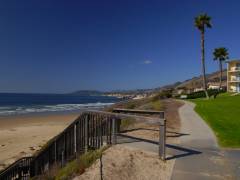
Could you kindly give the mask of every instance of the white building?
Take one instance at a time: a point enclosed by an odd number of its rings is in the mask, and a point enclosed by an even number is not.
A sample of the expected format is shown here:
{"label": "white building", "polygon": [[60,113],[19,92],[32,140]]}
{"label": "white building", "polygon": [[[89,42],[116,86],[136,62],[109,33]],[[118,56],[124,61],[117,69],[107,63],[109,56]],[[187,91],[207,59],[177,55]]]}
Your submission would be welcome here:
{"label": "white building", "polygon": [[204,88],[202,87],[198,87],[200,88],[196,88],[195,87],[194,92],[204,91]]}
{"label": "white building", "polygon": [[[220,83],[218,82],[209,82],[208,85],[208,89],[219,89]],[[223,89],[226,89],[227,88],[227,84],[226,81],[223,81],[221,85],[222,90]]]}
{"label": "white building", "polygon": [[227,62],[228,65],[227,70],[227,88],[228,92],[238,92],[239,94],[240,90],[240,60],[232,60]]}

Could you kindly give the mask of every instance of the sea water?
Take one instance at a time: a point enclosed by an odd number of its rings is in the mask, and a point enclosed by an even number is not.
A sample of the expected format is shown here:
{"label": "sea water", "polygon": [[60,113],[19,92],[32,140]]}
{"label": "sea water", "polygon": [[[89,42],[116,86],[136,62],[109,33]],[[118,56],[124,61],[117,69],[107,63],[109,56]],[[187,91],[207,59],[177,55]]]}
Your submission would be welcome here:
{"label": "sea water", "polygon": [[109,106],[121,100],[115,97],[99,96],[85,96],[70,94],[30,94],[8,93],[0,93],[0,116],[16,115],[21,114],[37,113],[41,113],[60,112],[79,111],[87,109],[99,109],[104,107]]}

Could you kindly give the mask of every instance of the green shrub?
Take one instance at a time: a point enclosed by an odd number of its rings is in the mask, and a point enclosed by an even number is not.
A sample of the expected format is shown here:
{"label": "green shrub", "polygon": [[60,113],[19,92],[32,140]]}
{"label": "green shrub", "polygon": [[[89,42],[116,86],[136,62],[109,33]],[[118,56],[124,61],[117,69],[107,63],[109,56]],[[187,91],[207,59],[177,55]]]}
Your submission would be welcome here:
{"label": "green shrub", "polygon": [[124,118],[126,119],[122,119],[121,122],[121,129],[125,129],[124,130],[128,128],[134,124],[135,124],[136,120],[133,118]]}
{"label": "green shrub", "polygon": [[136,101],[132,101],[128,103],[125,105],[126,110],[127,109],[132,109],[136,108],[138,103]]}
{"label": "green shrub", "polygon": [[107,147],[103,147],[103,148],[97,150],[91,151],[88,152],[82,155],[77,159],[72,161],[73,162],[69,162],[66,166],[59,170],[57,174],[55,179],[58,180],[66,180],[70,179],[75,175],[84,173],[85,169],[91,166],[96,160],[100,158],[103,152],[103,151],[107,149]]}
{"label": "green shrub", "polygon": [[154,100],[150,101],[146,103],[139,107],[139,109],[146,110],[154,110],[158,111],[162,110],[162,105],[160,100],[158,100],[152,101]]}
{"label": "green shrub", "polygon": [[[197,91],[199,92],[194,92],[187,95],[187,99],[191,99],[204,98],[206,97],[206,95],[204,91]],[[220,91],[217,89],[209,89],[208,92],[209,97],[213,97],[212,96],[215,98],[218,94],[223,93],[226,91],[224,90],[220,90]]]}
{"label": "green shrub", "polygon": [[170,98],[172,97],[172,90],[164,90],[158,93],[158,94],[153,97],[152,98],[153,102],[154,101],[161,99]]}
{"label": "green shrub", "polygon": [[110,107],[106,108],[105,111],[109,111],[109,112],[113,111],[113,109],[117,108],[130,109],[134,109],[151,110],[161,110],[162,108],[161,99],[167,98],[172,96],[171,95],[170,91],[163,91],[165,92],[161,92],[156,95],[152,97],[147,97],[142,99],[134,100],[130,100],[126,102],[122,102],[118,103],[115,104]]}
{"label": "green shrub", "polygon": [[93,150],[86,153],[80,156],[76,159],[72,161],[67,163],[65,167],[61,168],[60,166],[56,165],[52,166],[49,171],[42,175],[31,178],[33,180],[43,180],[41,179],[48,180],[68,180],[73,178],[74,176],[79,175],[80,175],[85,172],[85,169],[89,167],[98,159],[99,159],[103,152],[104,151],[109,147],[107,146],[97,150]]}

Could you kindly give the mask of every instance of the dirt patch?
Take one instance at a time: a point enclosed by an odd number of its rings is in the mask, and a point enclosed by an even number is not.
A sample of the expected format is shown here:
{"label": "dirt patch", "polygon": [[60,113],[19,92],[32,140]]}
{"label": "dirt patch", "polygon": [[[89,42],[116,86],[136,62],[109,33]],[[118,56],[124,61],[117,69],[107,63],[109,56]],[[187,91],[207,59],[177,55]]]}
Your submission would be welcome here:
{"label": "dirt patch", "polygon": [[[121,145],[117,145],[112,147],[105,151],[102,157],[102,176],[104,180],[134,180],[138,179],[145,180],[163,180],[170,179],[171,174],[174,161],[170,161],[164,162],[159,159],[158,155],[149,153],[143,151],[120,146]],[[99,159],[91,167],[87,169],[85,173],[79,176],[74,178],[74,180],[96,180],[101,179],[101,164]]]}
{"label": "dirt patch", "polygon": [[167,120],[167,128],[173,130],[178,130],[176,131],[180,130],[180,117],[178,113],[178,109],[184,104],[182,102],[172,99],[164,99],[166,100],[162,100],[163,105],[163,109],[165,113],[165,117]]}
{"label": "dirt patch", "polygon": [[[178,113],[178,109],[183,105],[183,103],[175,100],[173,99],[168,99],[164,100],[160,100],[163,105],[163,109],[165,113],[165,117],[167,121],[167,139],[168,143],[175,143],[180,135],[178,132],[179,132],[181,123],[180,122],[180,118]],[[158,141],[159,139],[159,126],[157,125],[152,125],[144,123],[135,123],[129,127],[128,130],[124,131],[124,133],[121,133],[127,135],[149,140],[153,140]]]}

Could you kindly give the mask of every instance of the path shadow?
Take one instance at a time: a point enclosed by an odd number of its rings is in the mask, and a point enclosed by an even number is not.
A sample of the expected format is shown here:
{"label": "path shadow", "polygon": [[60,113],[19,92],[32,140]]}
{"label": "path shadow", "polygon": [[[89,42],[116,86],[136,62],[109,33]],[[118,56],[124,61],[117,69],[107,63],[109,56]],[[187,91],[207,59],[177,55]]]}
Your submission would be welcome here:
{"label": "path shadow", "polygon": [[176,155],[173,155],[169,157],[166,157],[166,160],[170,160],[180,158],[187,156],[200,154],[202,153],[201,151],[197,151],[192,149],[186,148],[180,146],[174,145],[166,144],[166,147],[172,149],[182,152],[184,152]]}
{"label": "path shadow", "polygon": [[[127,135],[123,134],[118,134],[116,135],[122,137],[127,138],[133,140],[132,142],[145,142],[153,144],[158,145],[158,142],[156,141],[151,140],[147,139],[140,138]],[[117,144],[124,144],[122,143],[118,143],[117,141]]]}
{"label": "path shadow", "polygon": [[[189,135],[191,134],[182,133],[171,131],[166,131],[167,133],[166,137],[179,137]],[[124,133],[131,132],[139,130],[144,130],[158,132],[160,131],[156,129],[144,128],[132,128],[134,129],[125,130],[120,132],[120,133]]]}
{"label": "path shadow", "polygon": [[[171,131],[167,131],[167,136],[165,137],[178,137],[190,135],[191,134],[182,133]],[[168,134],[172,134],[173,135],[168,135]]]}
{"label": "path shadow", "polygon": [[133,129],[123,130],[119,133],[124,133],[131,132],[139,130],[146,130],[158,132],[159,130],[152,129],[146,128],[131,128]]}
{"label": "path shadow", "polygon": [[[166,144],[166,148],[170,150],[174,150],[176,154],[177,155],[172,155],[168,157],[166,157],[166,160],[170,160],[184,157],[192,155],[197,155],[203,153],[200,151],[198,151],[191,149],[179,146],[179,145]],[[117,144],[122,144],[138,142],[145,142],[156,145],[159,145],[159,142],[157,141],[135,137],[123,134],[117,134],[118,137],[121,137],[126,138],[132,140],[129,142],[117,142]],[[177,154],[176,152],[177,150]]]}

